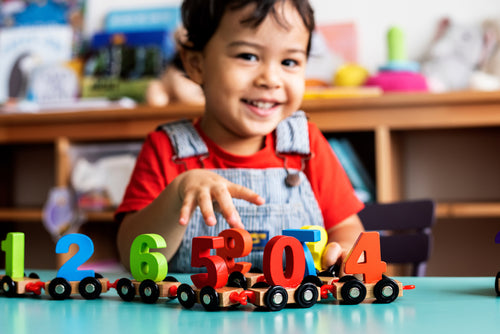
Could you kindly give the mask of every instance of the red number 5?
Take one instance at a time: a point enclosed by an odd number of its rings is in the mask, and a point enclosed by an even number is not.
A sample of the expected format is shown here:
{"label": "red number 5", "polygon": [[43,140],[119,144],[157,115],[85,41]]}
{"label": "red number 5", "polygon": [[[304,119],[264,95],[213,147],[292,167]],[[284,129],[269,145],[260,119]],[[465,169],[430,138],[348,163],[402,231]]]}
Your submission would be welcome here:
{"label": "red number 5", "polygon": [[192,251],[191,266],[196,268],[203,267],[207,267],[207,273],[196,274],[191,276],[191,280],[197,288],[201,288],[205,286],[210,286],[216,289],[225,286],[228,280],[228,273],[227,266],[223,258],[216,255],[210,256],[210,249],[224,248],[224,237],[219,237],[203,236],[201,237],[196,237],[192,239]]}

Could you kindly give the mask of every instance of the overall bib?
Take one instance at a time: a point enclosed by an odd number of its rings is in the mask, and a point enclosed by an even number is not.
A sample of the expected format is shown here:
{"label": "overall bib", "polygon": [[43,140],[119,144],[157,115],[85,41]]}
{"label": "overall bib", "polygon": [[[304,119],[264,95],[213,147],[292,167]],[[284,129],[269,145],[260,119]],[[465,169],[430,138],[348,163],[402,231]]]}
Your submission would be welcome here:
{"label": "overall bib", "polygon": [[[252,251],[248,256],[236,259],[237,262],[243,261],[252,263],[253,268],[262,269],[263,251],[266,243],[274,236],[282,234],[282,229],[297,228],[307,225],[316,225],[323,226],[323,219],[322,214],[309,182],[304,173],[300,170],[287,169],[285,159],[286,155],[298,154],[303,157],[310,155],[309,139],[306,115],[302,111],[298,111],[278,124],[276,131],[276,150],[278,155],[284,159],[284,168],[254,169],[210,169],[228,180],[253,190],[265,199],[265,204],[258,206],[243,200],[233,198],[233,202],[245,228],[251,233],[253,241]],[[203,272],[206,268],[191,268],[191,240],[198,236],[217,236],[221,231],[230,228],[226,221],[219,212],[214,212],[218,223],[214,226],[206,226],[198,206],[194,212],[190,220],[181,244],[176,254],[169,263],[169,270],[175,272]],[[180,121],[163,125],[159,127],[166,132],[172,144],[178,160],[196,156],[205,157],[209,154],[207,147],[190,121]],[[287,182],[294,185],[289,185],[284,181],[289,179],[292,174],[296,182]]]}

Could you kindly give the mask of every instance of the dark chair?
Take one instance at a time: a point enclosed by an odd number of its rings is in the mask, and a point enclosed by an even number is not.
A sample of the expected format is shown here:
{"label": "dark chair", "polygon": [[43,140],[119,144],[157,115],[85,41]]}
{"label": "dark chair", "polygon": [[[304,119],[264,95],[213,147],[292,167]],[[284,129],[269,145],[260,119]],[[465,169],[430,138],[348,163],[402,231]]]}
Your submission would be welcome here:
{"label": "dark chair", "polygon": [[431,200],[417,200],[413,201],[403,201],[391,203],[387,203],[367,204],[365,208],[358,214],[366,230],[380,232],[382,260],[387,263],[406,264],[413,264],[412,273],[413,276],[425,276],[427,260],[429,259],[432,245],[432,238],[431,229],[435,221],[435,203]]}

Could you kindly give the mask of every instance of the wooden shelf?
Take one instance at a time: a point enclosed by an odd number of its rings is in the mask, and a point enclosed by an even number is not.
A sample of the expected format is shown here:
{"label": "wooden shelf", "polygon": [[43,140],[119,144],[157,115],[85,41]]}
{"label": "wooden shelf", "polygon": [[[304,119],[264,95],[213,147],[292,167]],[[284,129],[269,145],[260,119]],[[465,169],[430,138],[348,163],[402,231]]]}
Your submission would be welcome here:
{"label": "wooden shelf", "polygon": [[[495,218],[500,217],[500,202],[449,202],[445,203],[438,203],[436,207],[436,218]],[[18,209],[0,208],[0,221],[12,221],[19,222],[40,223],[42,220],[42,209]],[[105,211],[99,212],[86,212],[85,214],[88,222],[94,222],[113,223],[113,219],[114,211]]]}
{"label": "wooden shelf", "polygon": [[[23,208],[0,208],[0,222],[5,221],[23,222],[30,223],[40,223],[42,220],[43,211],[41,209]],[[95,212],[85,212],[86,217],[88,222],[101,222],[110,223],[114,222],[113,218],[114,212],[110,211]]]}
{"label": "wooden shelf", "polygon": [[[500,92],[455,92],[443,94],[387,94],[379,97],[305,100],[302,107],[322,131],[372,131],[383,128],[394,130],[410,130],[439,128],[480,127],[500,126]],[[12,114],[0,113],[0,143],[18,143],[51,142],[62,136],[74,141],[141,139],[162,123],[183,118],[192,118],[199,117],[203,110],[201,106],[181,105],[170,105],[163,108],[140,106],[134,109],[112,109],[81,111],[63,111],[32,114]]]}
{"label": "wooden shelf", "polygon": [[439,218],[496,218],[500,217],[500,202],[473,202],[469,203],[463,202],[458,203],[438,203],[436,210],[436,216]]}
{"label": "wooden shelf", "polygon": [[0,221],[6,221],[27,222],[40,223],[42,220],[42,210],[38,209],[18,209],[4,208],[0,208]]}

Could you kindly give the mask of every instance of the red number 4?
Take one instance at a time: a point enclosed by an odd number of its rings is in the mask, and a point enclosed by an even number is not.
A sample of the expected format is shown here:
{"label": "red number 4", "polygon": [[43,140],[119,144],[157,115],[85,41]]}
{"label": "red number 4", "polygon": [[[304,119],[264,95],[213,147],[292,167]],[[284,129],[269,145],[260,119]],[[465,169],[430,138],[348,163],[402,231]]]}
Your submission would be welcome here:
{"label": "red number 4", "polygon": [[[381,260],[380,241],[379,232],[362,232],[358,238],[350,252],[344,261],[344,270],[346,274],[363,274],[365,283],[370,283],[378,281],[382,279],[382,274],[386,271],[387,267],[386,263]],[[364,255],[364,260],[360,262],[361,255]]]}

